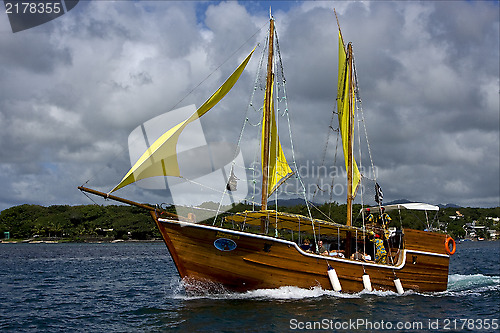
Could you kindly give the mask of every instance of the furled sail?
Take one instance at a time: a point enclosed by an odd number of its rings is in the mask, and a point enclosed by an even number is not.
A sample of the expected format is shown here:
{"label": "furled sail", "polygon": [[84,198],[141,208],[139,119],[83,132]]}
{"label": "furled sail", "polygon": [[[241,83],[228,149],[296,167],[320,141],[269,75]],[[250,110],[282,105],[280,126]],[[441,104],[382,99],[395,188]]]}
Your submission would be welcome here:
{"label": "furled sail", "polygon": [[[269,146],[268,185],[268,196],[269,196],[290,177],[293,173],[287,162],[280,143],[279,139],[274,110],[273,89],[272,87],[270,96],[271,100],[271,115],[270,119],[271,123],[270,130]],[[262,143],[261,147],[262,160],[264,160],[264,140],[265,116],[263,116],[262,125]]]}
{"label": "furled sail", "polygon": [[[350,90],[353,90],[353,84],[350,79],[350,70],[347,55],[342,37],[339,30],[339,57],[338,80],[337,105],[338,116],[343,146],[343,150],[346,168],[348,170],[348,149],[349,121],[349,96],[351,95],[352,100],[351,102],[353,106],[355,102],[355,97],[353,92],[350,94]],[[356,163],[353,156],[352,162],[353,164],[353,171],[352,188],[349,194],[353,197],[355,197],[360,178],[360,174]],[[352,108],[353,116],[354,118],[354,107]]]}
{"label": "furled sail", "polygon": [[252,51],[217,91],[199,108],[187,119],[170,129],[155,141],[144,153],[124,177],[120,183],[112,189],[109,193],[113,192],[125,186],[142,179],[158,176],[181,176],[177,160],[176,148],[179,136],[187,125],[205,114],[221,100],[232,88],[239,78],[251,57],[255,49]]}

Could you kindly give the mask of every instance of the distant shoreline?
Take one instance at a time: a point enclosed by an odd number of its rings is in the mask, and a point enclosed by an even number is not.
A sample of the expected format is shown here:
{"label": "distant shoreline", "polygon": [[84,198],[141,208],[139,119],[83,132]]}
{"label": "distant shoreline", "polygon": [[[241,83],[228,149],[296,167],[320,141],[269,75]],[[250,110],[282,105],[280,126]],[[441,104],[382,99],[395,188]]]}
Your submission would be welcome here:
{"label": "distant shoreline", "polygon": [[2,239],[4,240],[0,240],[0,244],[51,244],[70,243],[74,244],[81,243],[95,244],[106,243],[160,243],[164,241],[160,239],[142,240],[131,239],[127,240],[118,239],[114,240],[98,239],[78,240],[66,239],[39,240],[35,239],[16,240],[8,240]]}
{"label": "distant shoreline", "polygon": [[[54,205],[47,207],[35,205],[19,205],[0,212],[0,241],[5,242],[38,243],[69,242],[74,243],[123,241],[152,241],[162,238],[158,228],[148,211],[136,207],[112,205],[104,206],[91,205],[69,206]],[[445,230],[452,238],[462,238],[470,235],[471,230],[465,230],[464,226],[474,229],[480,225],[482,230],[475,230],[475,235],[489,239],[489,230],[495,230],[500,235],[500,207],[486,209],[464,208],[445,208],[437,212],[430,223],[434,229]],[[402,210],[398,215],[393,217],[394,226],[419,230],[423,230],[429,227],[428,219],[423,212],[411,212]],[[333,221],[344,221],[346,205],[338,205],[334,202],[332,206],[328,203],[318,207],[318,212],[312,213],[312,218],[322,218],[326,216]],[[306,211],[306,206],[285,207],[283,211],[293,213]],[[252,209],[250,205],[240,205],[236,211],[241,211]],[[354,222],[354,226],[362,226],[362,219],[360,215]],[[356,204],[355,209],[361,209],[360,205]]]}

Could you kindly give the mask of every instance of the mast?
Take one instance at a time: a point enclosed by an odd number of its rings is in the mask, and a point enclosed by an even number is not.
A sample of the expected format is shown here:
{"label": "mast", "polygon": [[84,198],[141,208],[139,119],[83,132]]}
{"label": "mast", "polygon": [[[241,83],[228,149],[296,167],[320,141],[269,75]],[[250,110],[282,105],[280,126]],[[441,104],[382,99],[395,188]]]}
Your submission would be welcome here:
{"label": "mast", "polygon": [[[352,223],[352,212],[353,196],[352,192],[353,180],[353,133],[353,125],[354,121],[353,112],[353,90],[352,77],[353,79],[352,70],[353,61],[352,50],[352,45],[350,42],[347,46],[347,59],[349,71],[348,76],[349,89],[348,96],[348,109],[349,115],[348,119],[347,152],[347,156],[344,158],[347,158],[347,210],[346,225],[351,227]],[[334,8],[334,13],[336,18],[341,39],[343,44],[343,38],[338,17]]]}
{"label": "mast", "polygon": [[346,225],[351,227],[352,223],[352,208],[353,196],[352,192],[353,178],[353,123],[354,122],[353,115],[353,101],[352,68],[353,61],[352,60],[352,46],[350,42],[347,47],[348,64],[349,72],[349,101],[348,142],[348,154],[347,187],[347,212]]}
{"label": "mast", "polygon": [[271,93],[273,81],[273,53],[274,25],[274,20],[272,16],[270,16],[269,40],[268,55],[267,73],[265,97],[264,114],[264,126],[263,153],[262,168],[263,172],[262,179],[262,193],[261,210],[267,210],[268,189],[269,167],[270,132],[271,128],[271,100],[272,96]]}

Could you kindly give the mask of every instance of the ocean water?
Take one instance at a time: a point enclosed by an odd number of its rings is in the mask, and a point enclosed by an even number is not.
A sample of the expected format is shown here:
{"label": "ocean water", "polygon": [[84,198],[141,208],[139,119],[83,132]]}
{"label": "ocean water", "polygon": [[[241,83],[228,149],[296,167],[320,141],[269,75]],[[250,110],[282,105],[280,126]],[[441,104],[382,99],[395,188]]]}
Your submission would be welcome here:
{"label": "ocean water", "polygon": [[318,288],[306,289],[288,287],[272,290],[260,290],[244,293],[220,292],[216,294],[187,295],[183,289],[175,268],[163,243],[67,244],[0,244],[0,331],[5,332],[160,332],[171,331],[194,332],[289,332],[304,331],[351,332],[355,331],[376,332],[382,331],[409,332],[439,331],[446,332],[500,332],[500,241],[492,242],[466,242],[457,244],[457,252],[451,260],[448,290],[440,293],[424,293],[406,292],[402,296],[391,292],[344,294]]}

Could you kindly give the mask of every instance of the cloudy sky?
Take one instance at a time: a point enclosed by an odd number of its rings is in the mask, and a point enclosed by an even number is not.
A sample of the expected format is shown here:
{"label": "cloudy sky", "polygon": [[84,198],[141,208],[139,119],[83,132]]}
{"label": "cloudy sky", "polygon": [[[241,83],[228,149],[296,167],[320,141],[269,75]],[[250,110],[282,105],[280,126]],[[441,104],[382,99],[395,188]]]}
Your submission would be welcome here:
{"label": "cloudy sky", "polygon": [[[256,45],[260,43],[245,73],[229,95],[201,121],[207,141],[237,143],[251,94],[268,24],[269,6],[273,6],[286,80],[287,97],[296,161],[306,185],[317,182],[312,166],[321,165],[327,136],[331,132],[325,163],[330,166],[334,159],[336,134],[328,129],[336,96],[338,42],[334,6],[337,11],[345,40],[353,43],[364,117],[377,178],[384,191],[386,201],[401,199],[439,204],[452,203],[465,206],[488,207],[500,205],[499,34],[499,5],[497,1],[358,2],[354,1],[257,2],[135,1],[82,1],[70,12],[46,24],[13,34],[5,12],[0,13],[0,120],[0,210],[19,204],[87,204],[92,202],[76,189],[88,180],[87,186],[108,191],[120,181],[130,167],[128,136],[138,126],[173,109],[193,104],[201,105]],[[158,203],[170,200],[157,191],[145,190],[133,184],[115,193],[136,201]],[[250,165],[253,157],[244,156],[245,165]],[[290,156],[290,144],[283,143],[285,151]],[[368,166],[368,154],[361,161]]]}

